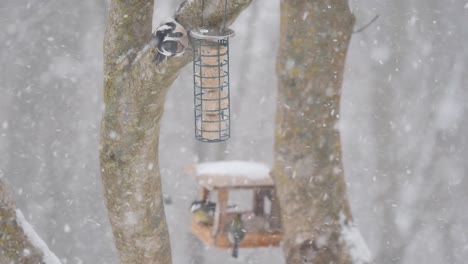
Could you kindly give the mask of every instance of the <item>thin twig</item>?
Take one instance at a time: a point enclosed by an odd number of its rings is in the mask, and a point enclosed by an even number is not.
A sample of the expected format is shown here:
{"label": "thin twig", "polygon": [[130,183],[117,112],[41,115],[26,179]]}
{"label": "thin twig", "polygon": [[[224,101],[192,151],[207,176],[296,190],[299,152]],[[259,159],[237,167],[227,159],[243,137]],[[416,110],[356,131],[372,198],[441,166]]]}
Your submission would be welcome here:
{"label": "thin twig", "polygon": [[379,17],[379,15],[376,15],[372,20],[365,25],[360,28],[357,30],[353,31],[353,33],[359,33],[363,31],[376,21]]}

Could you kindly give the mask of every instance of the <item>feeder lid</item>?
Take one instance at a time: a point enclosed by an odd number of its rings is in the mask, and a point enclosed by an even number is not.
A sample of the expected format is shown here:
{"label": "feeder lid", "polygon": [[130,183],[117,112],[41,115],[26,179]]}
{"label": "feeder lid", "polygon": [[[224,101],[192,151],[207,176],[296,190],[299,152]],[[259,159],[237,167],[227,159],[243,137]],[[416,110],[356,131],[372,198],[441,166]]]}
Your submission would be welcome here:
{"label": "feeder lid", "polygon": [[187,172],[192,175],[193,175],[198,184],[209,190],[213,190],[223,188],[244,188],[267,187],[274,187],[274,183],[269,173],[270,171],[269,167],[261,163],[241,161],[222,161],[218,162],[211,162],[195,164],[187,168]]}
{"label": "feeder lid", "polygon": [[190,35],[195,38],[197,39],[214,40],[221,40],[226,39],[235,35],[235,33],[232,29],[226,28],[223,33],[220,29],[216,28],[197,28],[195,29],[190,31]]}

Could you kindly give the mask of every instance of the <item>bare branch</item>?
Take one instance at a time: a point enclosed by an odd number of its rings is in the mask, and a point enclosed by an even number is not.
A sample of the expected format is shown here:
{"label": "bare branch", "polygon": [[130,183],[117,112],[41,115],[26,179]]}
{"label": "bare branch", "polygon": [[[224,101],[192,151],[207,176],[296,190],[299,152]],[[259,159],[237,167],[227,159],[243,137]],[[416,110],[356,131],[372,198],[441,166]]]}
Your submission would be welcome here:
{"label": "bare branch", "polygon": [[375,22],[379,17],[379,15],[377,15],[366,24],[358,29],[353,31],[353,33],[359,33],[363,31]]}

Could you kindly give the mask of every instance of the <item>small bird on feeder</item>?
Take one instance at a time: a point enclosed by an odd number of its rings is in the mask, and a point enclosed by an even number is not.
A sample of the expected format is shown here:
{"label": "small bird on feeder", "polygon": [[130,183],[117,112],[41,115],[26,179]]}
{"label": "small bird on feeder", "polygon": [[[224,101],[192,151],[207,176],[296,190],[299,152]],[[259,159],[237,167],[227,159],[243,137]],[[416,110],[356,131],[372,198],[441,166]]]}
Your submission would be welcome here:
{"label": "small bird on feeder", "polygon": [[194,201],[191,205],[191,211],[194,217],[196,222],[208,226],[213,225],[214,214],[216,206],[216,203],[211,202],[207,201]]}
{"label": "small bird on feeder", "polygon": [[233,246],[232,253],[232,257],[237,259],[238,255],[238,250],[240,242],[244,239],[246,232],[244,224],[241,218],[242,214],[237,214],[231,221],[229,224],[228,229],[228,237]]}
{"label": "small bird on feeder", "polygon": [[151,43],[157,50],[154,60],[157,66],[158,65],[169,57],[180,56],[184,53],[185,50],[188,45],[188,40],[187,33],[184,27],[175,21],[171,21],[163,24],[158,27],[152,36]]}

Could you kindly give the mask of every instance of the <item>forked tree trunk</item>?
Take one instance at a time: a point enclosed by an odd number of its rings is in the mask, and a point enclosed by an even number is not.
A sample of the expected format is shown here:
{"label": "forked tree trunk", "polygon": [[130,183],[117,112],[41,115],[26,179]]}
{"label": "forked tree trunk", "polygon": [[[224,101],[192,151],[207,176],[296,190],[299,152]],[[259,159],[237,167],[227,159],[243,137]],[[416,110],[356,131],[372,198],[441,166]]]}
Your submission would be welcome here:
{"label": "forked tree trunk", "polygon": [[297,0],[281,0],[281,25],[280,44],[277,67],[279,86],[277,106],[275,149],[275,163],[273,173],[281,207],[284,232],[284,250],[288,264],[311,263],[368,263],[369,255],[357,230],[351,223],[352,217],[347,197],[343,170],[340,137],[338,126],[341,90],[346,54],[353,28],[354,18],[349,9],[347,0],[321,0],[317,1]]}
{"label": "forked tree trunk", "polygon": [[[172,59],[157,66],[153,62],[155,49],[148,46],[152,31],[153,0],[112,0],[104,42],[104,55],[105,75],[104,94],[105,108],[101,126],[100,152],[101,168],[105,200],[113,232],[121,263],[126,264],[171,263],[171,252],[162,199],[160,174],[158,164],[158,145],[160,128],[166,94],[183,66],[190,62],[192,57],[189,51],[184,56]],[[175,19],[188,30],[200,24],[201,0],[191,0],[183,3],[175,15]],[[208,25],[217,26],[222,22],[224,9],[222,0],[205,0],[211,12],[207,12],[205,21]],[[252,0],[229,0],[227,11],[228,23],[233,21],[241,11],[249,5]]]}

